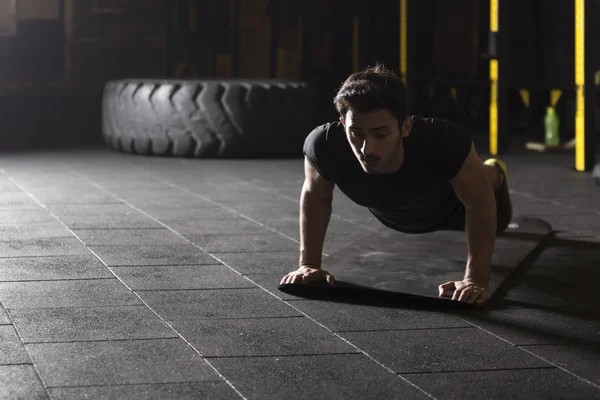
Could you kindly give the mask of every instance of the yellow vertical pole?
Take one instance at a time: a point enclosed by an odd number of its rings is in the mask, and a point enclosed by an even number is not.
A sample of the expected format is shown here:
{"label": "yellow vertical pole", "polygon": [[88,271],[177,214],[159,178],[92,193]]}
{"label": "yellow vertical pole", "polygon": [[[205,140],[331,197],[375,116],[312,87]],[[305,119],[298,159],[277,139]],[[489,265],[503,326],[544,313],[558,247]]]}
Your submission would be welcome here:
{"label": "yellow vertical pole", "polygon": [[576,96],[575,136],[576,141],[575,148],[575,167],[577,171],[585,171],[585,111],[584,100],[585,78],[585,70],[584,66],[585,58],[585,51],[584,47],[585,39],[584,32],[585,22],[584,13],[585,5],[584,0],[575,0],[575,74]]}
{"label": "yellow vertical pole", "polygon": [[353,35],[352,58],[353,68],[353,72],[357,72],[359,68],[359,21],[358,17],[353,17],[352,21]]}
{"label": "yellow vertical pole", "polygon": [[405,86],[407,82],[407,0],[400,0],[400,64],[400,68],[401,78]]}
{"label": "yellow vertical pole", "polygon": [[[498,106],[497,102],[498,96],[498,60],[493,57],[490,61],[490,121],[490,143],[489,143],[491,155],[497,155],[498,151]],[[490,0],[490,31],[497,35],[499,22],[498,17],[498,0]]]}

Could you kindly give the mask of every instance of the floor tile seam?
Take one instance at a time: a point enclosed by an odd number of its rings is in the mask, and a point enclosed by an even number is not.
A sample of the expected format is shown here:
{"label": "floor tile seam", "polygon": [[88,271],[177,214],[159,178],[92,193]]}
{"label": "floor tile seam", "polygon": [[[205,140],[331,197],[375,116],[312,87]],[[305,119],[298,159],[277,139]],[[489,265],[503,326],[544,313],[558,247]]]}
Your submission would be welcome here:
{"label": "floor tile seam", "polygon": [[215,360],[240,359],[252,359],[281,358],[286,358],[290,359],[297,358],[310,357],[314,358],[325,357],[333,357],[356,356],[364,356],[363,352],[358,351],[354,352],[331,352],[313,353],[281,354],[271,354],[263,355],[265,354],[249,355],[233,355],[211,356],[206,356],[207,359]]}
{"label": "floor tile seam", "polygon": [[[305,319],[306,317],[302,315],[290,315],[288,316],[279,316],[247,317],[220,317],[210,318],[194,317],[194,321],[203,321],[207,322],[214,321],[239,321],[262,320],[267,320],[290,319]],[[173,323],[178,323],[184,321],[189,321],[186,319],[174,318],[176,319],[169,320]]]}
{"label": "floor tile seam", "polygon": [[160,341],[178,341],[182,339],[177,335],[173,334],[174,336],[155,337],[149,338],[125,338],[103,339],[77,340],[63,340],[41,341],[29,341],[23,342],[25,346],[36,345],[68,344],[102,343],[125,342],[137,342]]}
{"label": "floor tile seam", "polygon": [[[68,254],[66,255],[48,255],[34,256],[36,255],[28,256],[22,256],[4,257],[0,256],[0,259],[22,259],[29,258],[33,259],[44,258],[73,258],[82,257],[86,255],[84,254]],[[70,236],[66,238],[72,238],[74,237]]]}
{"label": "floor tile seam", "polygon": [[159,382],[123,383],[101,385],[62,385],[52,386],[48,388],[52,390],[61,389],[75,389],[98,388],[108,388],[125,387],[148,386],[175,385],[186,384],[209,383],[225,383],[221,380],[214,380],[209,379],[205,380],[189,381],[190,380],[182,381]]}
{"label": "floor tile seam", "polygon": [[63,282],[84,281],[88,281],[111,280],[115,280],[115,277],[100,277],[96,278],[74,278],[52,279],[39,279],[17,280],[4,280],[0,279],[0,283],[19,283],[42,282]]}
{"label": "floor tile seam", "polygon": [[553,366],[541,366],[539,367],[519,367],[509,368],[471,369],[442,370],[436,371],[405,372],[396,372],[399,374],[409,376],[431,375],[438,374],[449,374],[462,373],[481,372],[485,373],[494,372],[504,372],[521,371],[525,372],[529,371],[548,370],[560,370]]}
{"label": "floor tile seam", "polygon": [[470,330],[474,330],[478,328],[471,326],[466,326],[446,327],[440,326],[438,327],[434,327],[412,328],[398,328],[380,329],[348,330],[334,330],[334,332],[343,333],[365,333],[388,332],[397,332],[420,331],[427,331],[450,330],[461,329]]}
{"label": "floor tile seam", "polygon": [[599,346],[600,343],[591,341],[574,341],[572,342],[566,342],[544,343],[535,343],[521,344],[517,344],[518,347],[529,348],[529,347],[533,348],[538,347],[564,347],[575,346],[582,347]]}
{"label": "floor tile seam", "polygon": [[[302,312],[295,307],[288,303],[284,301],[289,307],[291,307],[301,314],[303,314],[311,320],[324,328],[351,346],[355,348],[364,354],[379,365],[390,372],[394,372],[392,369],[386,366],[364,351],[348,341],[333,332],[328,328],[322,324],[318,322],[313,318]],[[231,267],[226,263],[219,259],[215,255],[211,254],[210,255],[228,267],[233,271],[237,273],[244,278],[248,280],[264,290],[266,292],[281,301],[283,300],[265,288],[248,278],[241,275],[238,271]],[[402,380],[421,392],[425,395],[432,399],[436,398],[418,386],[407,380],[401,377]],[[245,399],[241,392],[239,392],[235,386],[224,377],[213,365],[209,363],[216,373],[224,379],[239,395]],[[134,294],[145,304],[160,318],[166,323],[175,331],[177,332],[173,326],[165,320],[153,309],[136,293]],[[118,197],[108,191],[101,186],[96,184],[84,176],[83,178],[87,180],[94,185],[100,189],[105,191],[113,196]],[[175,233],[181,235],[176,231],[170,227],[147,214],[146,215],[150,218],[154,219],[154,221],[170,229]],[[182,339],[186,341],[191,348],[194,349],[202,358],[202,354],[188,341],[178,332],[182,338]],[[185,192],[186,190],[176,185],[171,185]],[[94,253],[100,260],[101,258]],[[248,219],[254,222],[259,222]],[[204,360],[208,363],[206,359]],[[154,176],[149,174],[147,175]],[[167,183],[171,184],[170,182]]]}
{"label": "floor tile seam", "polygon": [[598,385],[576,374],[569,371],[563,367],[544,358],[530,351],[526,348],[520,345],[513,343],[508,340],[501,337],[488,330],[460,317],[456,316],[458,318],[462,320],[467,323],[471,324],[481,330],[507,343],[512,346],[537,358],[542,361],[575,377],[580,380],[592,385],[600,389],[600,385]]}
{"label": "floor tile seam", "polygon": [[21,258],[39,258],[60,257],[79,256],[83,256],[86,254],[80,253],[60,253],[56,254],[50,255],[37,256],[33,254],[28,255],[10,256],[0,256],[0,260],[4,259]]}
{"label": "floor tile seam", "polygon": [[259,288],[251,286],[243,287],[224,287],[202,288],[186,288],[164,289],[159,288],[157,289],[132,289],[133,292],[141,293],[146,292],[203,292],[226,291],[233,291],[256,290],[260,290]]}
{"label": "floor tile seam", "polygon": [[65,309],[99,309],[106,308],[104,309],[122,308],[141,307],[148,308],[143,304],[132,304],[128,305],[122,304],[115,305],[98,305],[76,306],[49,306],[27,307],[10,307],[6,308],[10,315],[10,310],[42,310]]}
{"label": "floor tile seam", "polygon": [[256,359],[279,358],[291,358],[314,357],[351,356],[363,355],[360,351],[352,352],[347,351],[333,352],[329,352],[325,351],[321,353],[304,353],[286,354],[282,353],[260,354],[225,355],[205,356],[205,358],[210,360],[233,359]]}
{"label": "floor tile seam", "polygon": [[[33,362],[27,363],[1,363],[0,361],[0,367],[18,366],[32,366],[34,365]],[[29,354],[28,355],[29,357]]]}

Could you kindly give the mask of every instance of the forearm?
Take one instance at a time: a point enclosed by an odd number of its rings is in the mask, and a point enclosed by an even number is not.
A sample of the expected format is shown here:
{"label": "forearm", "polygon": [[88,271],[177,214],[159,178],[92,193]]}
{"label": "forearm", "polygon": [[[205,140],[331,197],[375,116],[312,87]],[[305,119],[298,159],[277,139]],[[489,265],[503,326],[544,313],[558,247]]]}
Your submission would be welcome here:
{"label": "forearm", "polygon": [[472,279],[479,283],[487,285],[489,282],[493,252],[495,243],[497,219],[496,212],[496,207],[495,202],[487,206],[476,208],[467,208],[466,215],[466,235],[468,255],[468,259],[465,274],[465,279]]}
{"label": "forearm", "polygon": [[331,199],[323,198],[314,195],[307,191],[303,191],[301,196],[300,211],[300,265],[305,265],[320,268],[322,260],[322,256],[324,241],[332,210]]}

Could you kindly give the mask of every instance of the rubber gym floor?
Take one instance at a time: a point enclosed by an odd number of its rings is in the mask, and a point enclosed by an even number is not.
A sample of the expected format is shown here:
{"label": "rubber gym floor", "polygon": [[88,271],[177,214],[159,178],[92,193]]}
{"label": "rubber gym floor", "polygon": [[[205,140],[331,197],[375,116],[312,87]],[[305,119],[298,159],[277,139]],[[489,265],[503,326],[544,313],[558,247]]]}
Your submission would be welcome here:
{"label": "rubber gym floor", "polygon": [[[512,197],[517,213],[543,218],[552,224],[557,233],[492,309],[440,309],[411,303],[388,307],[304,299],[288,295],[276,289],[282,276],[296,267],[298,256],[298,202],[303,177],[302,160],[205,160],[135,156],[100,149],[6,154],[0,158],[0,399],[238,399],[600,399],[600,294],[600,192],[589,175],[572,171],[572,155],[506,155]],[[337,190],[324,252],[331,256],[384,227]]]}

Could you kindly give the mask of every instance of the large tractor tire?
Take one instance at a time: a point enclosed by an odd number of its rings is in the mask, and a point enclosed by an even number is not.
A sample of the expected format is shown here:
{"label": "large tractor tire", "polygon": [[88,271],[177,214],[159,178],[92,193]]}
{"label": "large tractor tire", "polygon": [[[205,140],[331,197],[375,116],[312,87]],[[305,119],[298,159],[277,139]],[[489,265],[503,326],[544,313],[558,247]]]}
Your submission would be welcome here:
{"label": "large tractor tire", "polygon": [[152,81],[131,79],[107,82],[103,96],[103,135],[106,143],[111,149],[132,154],[205,158],[301,157],[303,141],[315,124],[309,91],[305,83],[279,80],[203,80],[199,81],[161,80]]}

